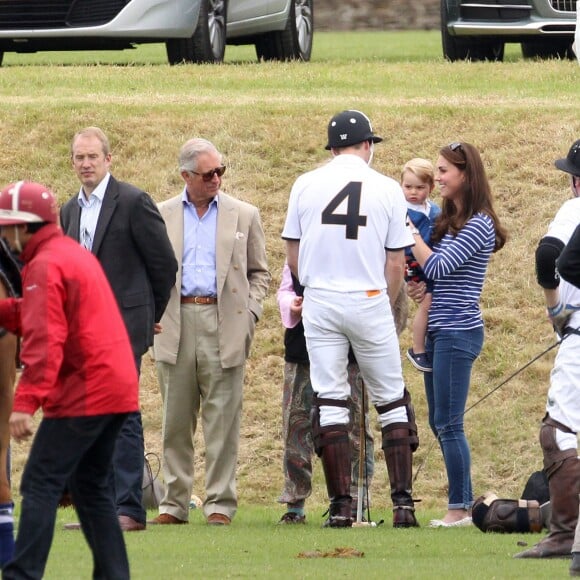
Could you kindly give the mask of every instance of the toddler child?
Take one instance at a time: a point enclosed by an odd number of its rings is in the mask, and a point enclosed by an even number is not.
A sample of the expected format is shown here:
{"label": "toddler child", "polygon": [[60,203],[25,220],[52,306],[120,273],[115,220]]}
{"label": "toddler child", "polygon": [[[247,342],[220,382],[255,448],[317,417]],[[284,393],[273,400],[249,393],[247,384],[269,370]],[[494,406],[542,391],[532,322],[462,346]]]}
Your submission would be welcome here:
{"label": "toddler child", "polygon": [[[424,241],[429,245],[434,221],[441,211],[439,207],[428,199],[435,186],[433,165],[428,160],[420,158],[414,158],[404,165],[401,175],[401,184],[407,203],[409,219],[419,231]],[[412,324],[412,347],[407,352],[407,356],[411,363],[419,370],[425,372],[432,372],[431,362],[428,358],[425,351],[425,343],[429,309],[431,304],[432,282],[427,280],[422,270],[416,261],[411,248],[406,248],[406,282],[425,282],[427,286],[427,291],[423,300],[419,303],[417,312]]]}

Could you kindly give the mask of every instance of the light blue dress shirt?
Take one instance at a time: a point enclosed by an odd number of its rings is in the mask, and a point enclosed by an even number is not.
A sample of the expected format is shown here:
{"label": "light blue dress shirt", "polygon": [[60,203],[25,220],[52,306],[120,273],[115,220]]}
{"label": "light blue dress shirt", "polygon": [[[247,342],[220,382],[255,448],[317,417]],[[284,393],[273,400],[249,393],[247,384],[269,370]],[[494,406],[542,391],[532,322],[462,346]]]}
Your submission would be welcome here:
{"label": "light blue dress shirt", "polygon": [[184,241],[182,263],[182,273],[181,296],[210,296],[217,297],[216,268],[216,242],[218,203],[218,196],[214,197],[204,215],[199,217],[195,207],[188,199],[185,187],[182,194],[184,209]]}
{"label": "light blue dress shirt", "polygon": [[104,178],[90,195],[87,201],[82,186],[77,197],[81,212],[79,228],[79,242],[87,249],[91,252],[97,224],[105,192],[109,182],[110,176],[108,172]]}

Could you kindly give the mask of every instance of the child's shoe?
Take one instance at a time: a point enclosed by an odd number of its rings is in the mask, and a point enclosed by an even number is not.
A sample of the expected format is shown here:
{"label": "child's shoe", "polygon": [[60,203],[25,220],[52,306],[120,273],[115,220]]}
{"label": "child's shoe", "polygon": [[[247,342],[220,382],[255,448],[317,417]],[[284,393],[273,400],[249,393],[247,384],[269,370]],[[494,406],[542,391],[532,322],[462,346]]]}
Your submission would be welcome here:
{"label": "child's shoe", "polygon": [[432,365],[426,353],[415,353],[411,347],[407,352],[407,357],[414,367],[423,372],[432,372]]}

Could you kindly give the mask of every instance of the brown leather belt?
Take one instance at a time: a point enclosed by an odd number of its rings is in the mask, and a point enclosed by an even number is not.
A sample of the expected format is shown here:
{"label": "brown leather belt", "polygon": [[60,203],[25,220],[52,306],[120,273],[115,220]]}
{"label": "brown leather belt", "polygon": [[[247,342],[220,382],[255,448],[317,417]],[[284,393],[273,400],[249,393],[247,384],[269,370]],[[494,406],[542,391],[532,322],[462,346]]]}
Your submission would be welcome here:
{"label": "brown leather belt", "polygon": [[217,304],[217,298],[210,296],[181,296],[181,304],[197,304],[204,305]]}

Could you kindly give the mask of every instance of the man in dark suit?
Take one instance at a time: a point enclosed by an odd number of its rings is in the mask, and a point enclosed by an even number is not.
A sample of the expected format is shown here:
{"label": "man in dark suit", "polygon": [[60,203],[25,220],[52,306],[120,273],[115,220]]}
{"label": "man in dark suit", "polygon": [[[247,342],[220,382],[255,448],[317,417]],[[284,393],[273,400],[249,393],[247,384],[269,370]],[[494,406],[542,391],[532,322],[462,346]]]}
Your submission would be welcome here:
{"label": "man in dark suit", "polygon": [[[88,127],[78,132],[73,139],[71,149],[72,164],[81,184],[80,192],[61,208],[61,226],[66,234],[77,240],[94,254],[100,261],[119,305],[130,339],[138,371],[142,356],[153,343],[154,334],[161,331],[159,322],[167,304],[177,271],[177,263],[163,220],[150,196],[132,185],[117,181],[109,172],[112,157],[108,140],[102,130],[96,127]],[[142,503],[142,490],[144,459],[144,446],[141,416],[139,412],[129,415],[117,440],[113,464],[117,509],[121,527],[126,531],[145,530],[146,516]],[[68,528],[76,528],[79,524],[69,524]]]}

